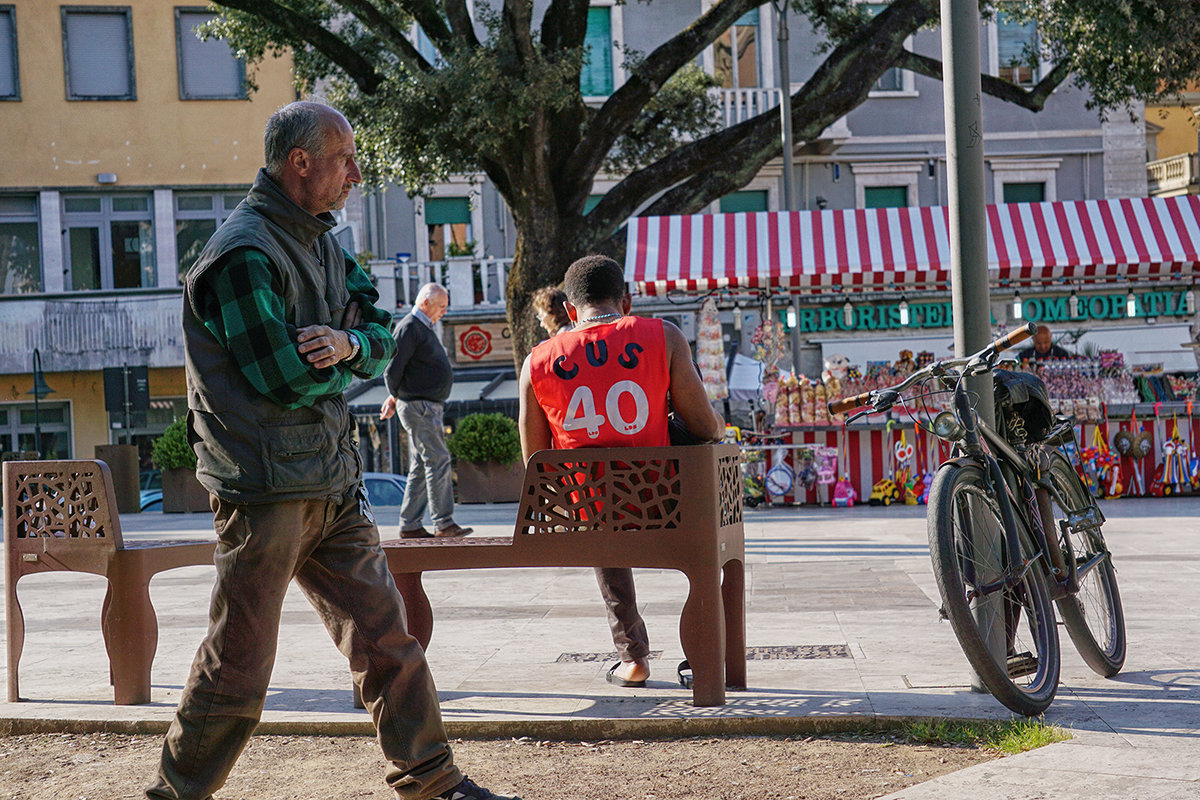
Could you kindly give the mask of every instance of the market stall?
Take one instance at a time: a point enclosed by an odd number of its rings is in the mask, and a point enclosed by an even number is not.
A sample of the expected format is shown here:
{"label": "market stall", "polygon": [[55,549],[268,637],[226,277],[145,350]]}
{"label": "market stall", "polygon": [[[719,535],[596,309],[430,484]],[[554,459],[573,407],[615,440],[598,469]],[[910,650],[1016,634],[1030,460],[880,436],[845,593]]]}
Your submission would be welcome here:
{"label": "market stall", "polygon": [[[629,224],[625,276],[643,296],[708,295],[710,316],[719,298],[723,307],[771,303],[776,313],[765,314],[751,352],[726,361],[738,367],[729,389],[746,392],[747,356],[757,361],[762,427],[778,437],[756,443],[770,499],[775,502],[831,502],[853,489],[862,503],[881,480],[901,478],[914,490],[945,454],[933,439],[900,414],[845,426],[824,409],[829,399],[896,382],[920,361],[947,356],[952,340],[947,209],[923,207],[750,213],[636,218]],[[1200,448],[1196,371],[1196,299],[1194,284],[1200,261],[1200,197],[1187,196],[988,206],[988,245],[993,324],[999,330],[1028,320],[1051,326],[1076,357],[1027,365],[1041,374],[1060,412],[1077,415],[1083,455],[1119,465],[1125,495],[1190,490]],[[1115,452],[1120,429],[1133,436],[1139,456]],[[837,452],[831,476],[829,452]]]}

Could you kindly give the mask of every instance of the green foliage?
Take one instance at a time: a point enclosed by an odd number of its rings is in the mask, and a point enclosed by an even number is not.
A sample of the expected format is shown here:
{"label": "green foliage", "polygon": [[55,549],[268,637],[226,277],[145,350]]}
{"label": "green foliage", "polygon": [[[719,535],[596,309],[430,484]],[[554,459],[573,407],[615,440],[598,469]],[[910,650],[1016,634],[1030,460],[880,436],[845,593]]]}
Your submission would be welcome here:
{"label": "green foliage", "polygon": [[455,458],[466,461],[508,464],[517,460],[522,456],[519,434],[516,424],[510,417],[497,413],[486,414],[470,414],[461,419],[447,441],[448,449]]}
{"label": "green foliage", "polygon": [[195,470],[196,464],[196,458],[193,450],[187,439],[186,424],[186,419],[181,417],[174,420],[159,437],[155,439],[152,445],[151,457],[154,464],[162,471],[182,468]]}
{"label": "green foliage", "polygon": [[1015,754],[1072,738],[1070,734],[1057,726],[1046,724],[1042,718],[1033,719],[1015,718],[1004,722],[979,722],[937,719],[922,720],[906,723],[903,728],[903,734],[908,740],[928,744],[948,744],[981,747],[1007,754]]}

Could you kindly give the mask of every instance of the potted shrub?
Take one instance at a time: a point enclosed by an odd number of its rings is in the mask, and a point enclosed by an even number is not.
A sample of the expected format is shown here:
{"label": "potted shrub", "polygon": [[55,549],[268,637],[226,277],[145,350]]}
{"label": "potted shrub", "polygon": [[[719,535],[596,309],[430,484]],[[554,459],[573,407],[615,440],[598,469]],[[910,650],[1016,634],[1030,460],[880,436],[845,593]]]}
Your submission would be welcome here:
{"label": "potted shrub", "polygon": [[463,417],[447,441],[448,448],[457,461],[458,488],[459,502],[515,502],[519,500],[524,476],[519,435],[515,421],[500,413],[485,414],[477,413]]}
{"label": "potted shrub", "polygon": [[189,513],[209,510],[209,493],[195,477],[196,457],[187,439],[185,418],[178,418],[152,443],[151,461],[162,471],[162,512]]}

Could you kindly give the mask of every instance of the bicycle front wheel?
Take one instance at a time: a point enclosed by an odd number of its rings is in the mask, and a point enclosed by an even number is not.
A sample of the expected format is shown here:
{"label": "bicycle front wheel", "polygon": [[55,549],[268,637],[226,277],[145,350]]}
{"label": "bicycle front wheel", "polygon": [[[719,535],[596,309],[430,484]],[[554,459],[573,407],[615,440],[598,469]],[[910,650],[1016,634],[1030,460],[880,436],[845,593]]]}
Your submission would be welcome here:
{"label": "bicycle front wheel", "polygon": [[1052,455],[1048,472],[1052,520],[1045,520],[1048,536],[1058,536],[1064,557],[1073,552],[1079,580],[1079,593],[1060,597],[1057,602],[1064,626],[1080,655],[1092,670],[1104,677],[1116,675],[1123,666],[1126,653],[1125,621],[1114,568],[1100,529],[1098,513],[1094,501],[1083,485],[1071,463],[1056,450]]}
{"label": "bicycle front wheel", "polygon": [[[1012,711],[1027,716],[1039,715],[1050,705],[1057,691],[1060,668],[1059,642],[1052,605],[1040,562],[1032,561],[1013,581],[1003,583],[1004,575],[1020,568],[1021,554],[1006,553],[1003,516],[983,470],[975,464],[951,463],[943,465],[935,476],[929,496],[928,533],[934,572],[943,603],[942,613],[948,619],[970,664],[992,695]],[[1022,548],[1030,548],[1027,536],[1022,535]]]}

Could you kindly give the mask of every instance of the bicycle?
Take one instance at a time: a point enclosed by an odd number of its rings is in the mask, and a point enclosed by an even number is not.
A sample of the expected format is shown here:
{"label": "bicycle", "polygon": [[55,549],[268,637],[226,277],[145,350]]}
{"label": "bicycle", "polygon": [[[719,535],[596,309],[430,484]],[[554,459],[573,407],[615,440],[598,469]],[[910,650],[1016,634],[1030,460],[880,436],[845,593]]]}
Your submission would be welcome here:
{"label": "bicycle", "polygon": [[[1028,374],[1011,385],[1023,385],[1035,395],[1018,404],[998,390],[998,430],[979,420],[964,379],[991,372],[1016,375],[995,369],[1001,352],[1030,337],[1037,328],[1032,323],[998,338],[973,355],[930,363],[895,385],[829,403],[831,414],[866,407],[847,421],[869,413],[882,413],[905,401],[903,393],[915,384],[923,387],[918,395],[935,436],[953,444],[952,456],[938,467],[929,495],[928,532],[934,574],[942,600],[941,615],[948,620],[968,660],[985,687],[1010,710],[1029,717],[1042,713],[1055,698],[1060,674],[1059,640],[1052,601],[1056,603],[1067,633],[1090,668],[1108,678],[1123,667],[1126,649],[1124,616],[1111,557],[1102,534],[1103,515],[1060,448],[1075,441],[1073,418],[1052,416],[1040,380]],[[929,396],[952,391],[951,409],[932,415],[926,402]]]}

